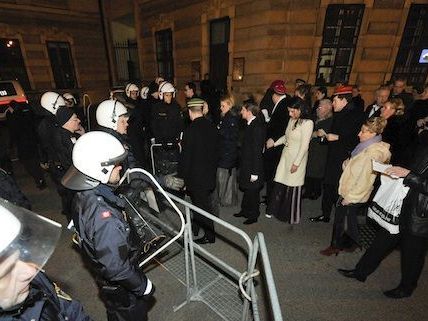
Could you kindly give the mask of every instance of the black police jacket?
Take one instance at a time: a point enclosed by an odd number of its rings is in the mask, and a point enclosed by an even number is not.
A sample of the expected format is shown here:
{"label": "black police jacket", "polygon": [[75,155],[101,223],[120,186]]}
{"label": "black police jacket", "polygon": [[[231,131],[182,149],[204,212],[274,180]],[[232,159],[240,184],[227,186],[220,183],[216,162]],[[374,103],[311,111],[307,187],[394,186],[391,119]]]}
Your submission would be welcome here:
{"label": "black police jacket", "polygon": [[418,151],[411,167],[411,171],[404,179],[403,184],[411,188],[403,202],[400,217],[400,231],[406,231],[413,235],[424,237],[428,237],[428,146]]}
{"label": "black police jacket", "polygon": [[62,128],[58,128],[58,132],[54,139],[54,149],[60,163],[64,170],[68,170],[68,169],[72,164],[72,151],[75,143],[80,136],[80,135],[73,133],[68,130],[61,127]]}
{"label": "black police jacket", "polygon": [[39,272],[30,283],[30,292],[24,303],[6,310],[0,309],[0,319],[6,321],[13,321],[17,320],[24,321],[28,321],[32,320],[37,321],[88,321],[92,320],[85,312],[81,304],[77,301],[73,300],[57,286],[48,279],[44,273]]}
{"label": "black police jacket", "polygon": [[170,105],[163,102],[160,102],[152,107],[150,124],[151,128],[151,134],[155,139],[157,143],[166,143],[175,142],[180,139],[180,134],[183,130],[184,126],[183,118],[181,112],[180,106],[174,101]]}
{"label": "black police jacket", "polygon": [[40,145],[43,152],[47,158],[46,161],[51,163],[58,162],[58,158],[55,151],[54,147],[55,143],[54,142],[54,138],[58,133],[58,126],[55,115],[49,114],[44,117],[40,122],[37,128],[37,133],[39,137]]}
{"label": "black police jacket", "polygon": [[82,243],[83,252],[90,260],[95,274],[111,285],[119,285],[137,296],[143,296],[147,286],[148,280],[144,273],[137,267],[136,252],[136,247],[130,234],[130,228],[123,211],[125,205],[124,200],[115,195],[110,187],[102,184],[93,189],[76,193],[73,204],[74,216],[74,221],[79,233]]}

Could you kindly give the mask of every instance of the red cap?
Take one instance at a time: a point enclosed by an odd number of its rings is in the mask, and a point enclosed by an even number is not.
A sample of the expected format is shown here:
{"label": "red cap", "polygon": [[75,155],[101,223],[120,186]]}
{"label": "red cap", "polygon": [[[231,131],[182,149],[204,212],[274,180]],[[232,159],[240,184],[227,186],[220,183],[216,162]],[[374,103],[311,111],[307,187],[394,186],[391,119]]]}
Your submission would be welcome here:
{"label": "red cap", "polygon": [[352,86],[347,86],[343,85],[336,88],[333,95],[337,95],[352,94]]}
{"label": "red cap", "polygon": [[284,95],[286,94],[286,90],[285,83],[283,80],[276,80],[272,82],[270,88],[273,89],[274,92],[279,95]]}

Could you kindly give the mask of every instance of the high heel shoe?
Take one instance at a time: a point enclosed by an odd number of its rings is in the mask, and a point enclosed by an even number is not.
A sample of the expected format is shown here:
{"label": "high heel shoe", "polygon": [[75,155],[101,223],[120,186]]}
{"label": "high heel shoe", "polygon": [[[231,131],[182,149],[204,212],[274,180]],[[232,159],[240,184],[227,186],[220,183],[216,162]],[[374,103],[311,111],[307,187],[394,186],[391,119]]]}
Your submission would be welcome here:
{"label": "high heel shoe", "polygon": [[319,253],[322,255],[327,256],[332,256],[334,254],[335,256],[339,256],[338,255],[342,250],[338,248],[332,247],[334,246],[330,246],[325,249],[320,251]]}

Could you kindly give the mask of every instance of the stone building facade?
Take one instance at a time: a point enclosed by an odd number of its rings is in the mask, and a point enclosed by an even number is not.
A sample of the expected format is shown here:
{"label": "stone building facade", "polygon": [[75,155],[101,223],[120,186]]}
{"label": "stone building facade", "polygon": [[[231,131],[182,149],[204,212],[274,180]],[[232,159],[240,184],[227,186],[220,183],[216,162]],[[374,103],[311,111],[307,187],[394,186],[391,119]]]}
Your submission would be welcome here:
{"label": "stone building facade", "polygon": [[[64,1],[42,0],[8,0],[0,2],[0,39],[9,46],[20,49],[22,57],[22,70],[11,70],[20,66],[0,66],[0,77],[5,78],[16,72],[21,73],[20,77],[25,78],[25,74],[28,79],[20,79],[28,92],[38,94],[46,90],[69,91],[81,95],[87,92],[94,101],[108,97],[108,89],[110,85],[108,62],[103,34],[102,22],[100,15],[99,1],[95,0],[72,0]],[[9,59],[13,59],[14,53]]]}
{"label": "stone building facade", "polygon": [[[359,84],[366,101],[372,101],[374,89],[391,79],[410,8],[417,4],[427,5],[428,1],[424,0],[239,0],[207,0],[203,1],[187,0],[176,1],[164,0],[136,0],[135,10],[136,32],[139,49],[142,78],[148,81],[161,71],[159,67],[159,40],[156,34],[166,30],[170,31],[172,47],[173,80],[181,89],[187,81],[200,79],[214,67],[210,63],[210,51],[214,48],[210,36],[212,32],[212,22],[222,18],[228,18],[229,32],[224,63],[227,67],[227,88],[237,94],[243,96],[249,93],[263,92],[274,79],[288,79],[288,89],[291,93],[294,88],[294,80],[299,77],[312,84],[319,82],[318,62],[320,58],[327,12],[330,5],[360,5],[363,9],[359,23],[353,56],[348,62],[350,69],[346,81],[350,84]],[[428,49],[428,33],[420,37]],[[424,75],[426,81],[426,69],[423,69]],[[234,72],[238,72],[238,77],[234,77]]]}

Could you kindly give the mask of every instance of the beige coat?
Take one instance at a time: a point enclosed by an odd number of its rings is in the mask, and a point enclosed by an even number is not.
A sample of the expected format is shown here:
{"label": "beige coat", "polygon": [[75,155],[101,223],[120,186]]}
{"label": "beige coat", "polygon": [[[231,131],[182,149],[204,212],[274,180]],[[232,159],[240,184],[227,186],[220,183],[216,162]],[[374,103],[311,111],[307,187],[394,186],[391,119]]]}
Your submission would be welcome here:
{"label": "beige coat", "polygon": [[[289,186],[304,186],[304,181],[308,156],[308,150],[314,125],[312,120],[304,119],[294,128],[296,120],[290,119],[287,126],[285,134],[277,140],[274,144],[276,146],[284,144],[284,146],[280,161],[277,167],[274,181]],[[297,171],[293,173],[289,172],[293,164],[298,166]]]}
{"label": "beige coat", "polygon": [[376,172],[373,172],[372,167],[372,159],[382,163],[388,163],[391,156],[389,149],[389,144],[382,142],[374,143],[355,156],[349,159],[344,162],[344,169],[339,182],[339,195],[343,197],[348,203],[364,203],[368,200],[373,189],[373,185],[376,177]]}

